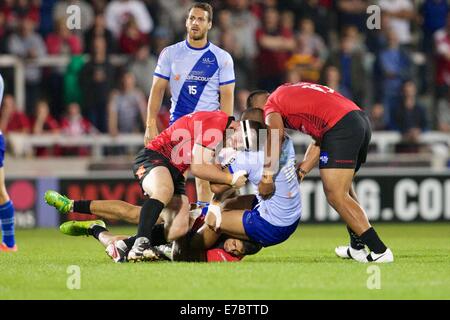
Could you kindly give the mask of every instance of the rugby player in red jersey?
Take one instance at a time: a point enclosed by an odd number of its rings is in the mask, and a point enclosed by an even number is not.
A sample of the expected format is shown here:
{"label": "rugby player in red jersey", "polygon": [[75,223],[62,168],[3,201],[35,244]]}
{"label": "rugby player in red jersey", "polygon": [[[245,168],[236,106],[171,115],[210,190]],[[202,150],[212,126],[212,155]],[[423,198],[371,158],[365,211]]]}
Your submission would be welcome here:
{"label": "rugby player in red jersey", "polygon": [[[269,198],[274,189],[273,176],[278,166],[279,151],[282,144],[284,133],[284,128],[294,129],[309,135],[315,140],[307,150],[304,160],[298,168],[298,173],[301,180],[319,162],[320,173],[328,203],[338,212],[347,225],[351,240],[350,246],[336,248],[336,255],[345,258],[352,258],[361,262],[390,262],[394,260],[392,251],[386,247],[370,224],[366,215],[359,203],[352,186],[353,179],[360,166],[365,163],[371,135],[370,123],[364,112],[353,102],[332,89],[325,86],[303,82],[292,84],[285,84],[279,87],[271,94],[259,91],[248,98],[249,107],[257,107],[264,110],[265,120],[272,133],[268,137],[277,137],[276,142],[269,138],[266,158],[264,175],[259,187],[260,194]],[[370,253],[366,251],[365,244],[370,249]],[[271,149],[275,142],[277,147]]]}
{"label": "rugby player in red jersey", "polygon": [[151,243],[152,230],[163,208],[168,206],[177,211],[168,235],[168,241],[180,238],[188,232],[189,203],[185,191],[185,180],[183,173],[189,168],[195,177],[215,183],[230,185],[236,188],[243,186],[247,179],[244,172],[237,172],[233,174],[222,172],[214,163],[215,151],[224,140],[225,131],[229,130],[234,132],[227,141],[237,147],[248,141],[242,138],[252,130],[261,128],[261,124],[253,121],[245,121],[246,126],[241,126],[241,122],[235,121],[222,111],[204,112],[200,111],[182,117],[147,144],[147,146],[139,152],[135,160],[133,171],[135,176],[139,181],[144,192],[149,197],[144,203],[141,210],[136,240],[127,258],[136,261],[145,260],[145,251],[151,248]]}

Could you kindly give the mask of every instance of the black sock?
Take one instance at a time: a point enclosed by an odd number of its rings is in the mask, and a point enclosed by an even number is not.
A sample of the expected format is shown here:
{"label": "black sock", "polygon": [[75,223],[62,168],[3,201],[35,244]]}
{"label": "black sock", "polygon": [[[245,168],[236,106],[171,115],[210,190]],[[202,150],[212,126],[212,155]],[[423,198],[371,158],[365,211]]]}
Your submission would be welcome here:
{"label": "black sock", "polygon": [[128,249],[131,249],[133,246],[136,239],[136,236],[132,236],[128,238],[123,240],[125,243]]}
{"label": "black sock", "polygon": [[85,214],[92,214],[90,210],[90,206],[91,200],[75,200],[73,204],[73,211],[78,213]]}
{"label": "black sock", "polygon": [[94,237],[98,240],[99,235],[103,232],[108,231],[107,229],[102,226],[98,225],[94,225],[94,226],[89,228],[88,230],[88,234],[93,236]]}
{"label": "black sock", "polygon": [[153,227],[152,231],[151,240],[151,245],[153,246],[157,246],[162,245],[167,243],[166,237],[165,236],[164,225],[162,222],[161,224],[157,224]]}
{"label": "black sock", "polygon": [[348,225],[347,228],[350,238],[350,246],[354,249],[359,250],[364,249],[365,245],[364,244],[358,236],[352,230]]}
{"label": "black sock", "polygon": [[151,199],[146,200],[143,205],[140,212],[140,216],[137,235],[136,238],[143,237],[147,237],[151,242],[153,228],[155,225],[159,216],[165,205],[161,202],[159,200],[150,198]]}
{"label": "black sock", "polygon": [[364,232],[360,237],[360,238],[369,248],[369,249],[375,253],[380,254],[378,253],[383,253],[387,248],[383,242],[381,240],[377,234],[373,227],[371,227],[371,228]]}

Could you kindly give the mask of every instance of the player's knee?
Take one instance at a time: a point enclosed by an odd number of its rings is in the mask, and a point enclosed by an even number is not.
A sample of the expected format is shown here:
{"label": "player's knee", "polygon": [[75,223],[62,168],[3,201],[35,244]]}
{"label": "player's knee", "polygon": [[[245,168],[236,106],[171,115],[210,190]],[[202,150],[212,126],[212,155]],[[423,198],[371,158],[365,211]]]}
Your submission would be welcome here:
{"label": "player's knee", "polygon": [[344,203],[345,199],[345,194],[341,192],[333,191],[324,192],[326,193],[326,195],[327,199],[330,205],[335,208],[340,206]]}
{"label": "player's knee", "polygon": [[139,222],[140,215],[140,211],[141,207],[137,206],[134,206],[128,210],[127,213],[128,221],[129,223],[138,224]]}

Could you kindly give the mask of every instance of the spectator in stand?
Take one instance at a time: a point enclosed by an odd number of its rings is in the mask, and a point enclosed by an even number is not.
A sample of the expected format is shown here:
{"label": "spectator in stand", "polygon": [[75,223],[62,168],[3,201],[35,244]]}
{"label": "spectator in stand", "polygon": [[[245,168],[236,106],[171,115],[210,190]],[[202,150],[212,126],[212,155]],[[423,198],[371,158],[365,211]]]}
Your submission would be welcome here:
{"label": "spectator in stand", "polygon": [[[59,125],[56,119],[50,114],[50,110],[47,101],[43,100],[39,100],[36,105],[34,115],[31,119],[31,132],[33,135],[48,134],[52,134],[56,135],[59,134]],[[55,150],[58,148],[52,147],[36,147],[35,152],[35,156],[43,156],[54,155],[56,154]]]}
{"label": "spectator in stand", "polygon": [[82,0],[59,0],[55,5],[53,9],[53,20],[58,21],[62,20],[66,21],[68,15],[67,12],[67,8],[72,5],[74,5],[80,8],[80,15],[81,13],[80,19],[81,29],[73,31],[80,35],[90,29],[93,24],[94,18],[94,11],[92,6],[89,2]]}
{"label": "spectator in stand", "polygon": [[119,48],[121,53],[128,54],[135,54],[138,49],[142,46],[148,43],[148,39],[147,35],[141,32],[137,26],[135,19],[132,16],[125,25],[123,30],[119,38]]}
{"label": "spectator in stand", "polygon": [[148,34],[152,31],[154,26],[152,18],[147,9],[142,1],[134,0],[113,0],[107,4],[105,11],[106,26],[113,34],[117,38],[119,38],[120,34],[124,27],[132,16],[135,20],[138,28],[143,34]]}
{"label": "spectator in stand", "polygon": [[109,57],[106,50],[106,42],[104,38],[100,37],[96,37],[93,42],[91,58],[89,62],[85,64],[81,72],[80,78],[80,82],[83,89],[84,97],[84,112],[97,129],[101,132],[107,132],[107,108],[108,98],[113,87],[114,81],[114,69],[109,61]]}
{"label": "spectator in stand", "polygon": [[14,29],[18,26],[19,22],[19,20],[17,16],[17,14],[14,9],[14,0],[5,0],[1,3],[0,8],[0,12],[4,20],[4,24],[6,32],[10,32],[9,31]]}
{"label": "spectator in stand", "polygon": [[130,72],[125,72],[121,78],[120,90],[112,92],[108,106],[108,116],[109,132],[113,137],[120,133],[126,133],[143,132],[146,116],[146,109],[147,107],[144,94],[136,88],[134,76]]}
{"label": "spectator in stand", "polygon": [[397,147],[397,151],[417,151],[420,135],[428,129],[428,123],[426,111],[417,101],[417,89],[415,83],[409,80],[404,83],[402,90],[402,101],[400,105],[396,110],[395,115],[395,128],[401,132],[403,139],[402,143]]}
{"label": "spectator in stand", "polygon": [[434,36],[435,40],[435,44],[437,57],[437,68],[436,66],[437,74],[436,84],[437,86],[437,93],[438,97],[445,96],[449,89],[450,85],[450,11],[447,15],[446,27],[437,31]]}
{"label": "spectator in stand", "polygon": [[[20,22],[20,26],[19,33],[11,35],[8,40],[8,52],[23,59],[34,59],[42,57],[46,55],[46,49],[45,44],[41,36],[34,31],[35,25],[32,19],[25,17]],[[26,89],[26,110],[28,114],[31,114],[34,106],[40,95],[40,85],[42,77],[42,70],[31,61],[27,61],[25,69]]]}
{"label": "spectator in stand", "polygon": [[381,103],[377,103],[372,106],[372,107],[370,111],[369,120],[370,118],[371,126],[373,131],[383,131],[387,129],[387,127],[385,121],[384,112],[384,108],[382,104]]}
{"label": "spectator in stand", "polygon": [[447,91],[447,96],[439,100],[438,104],[437,119],[437,124],[438,130],[443,132],[450,133],[450,91]]}
{"label": "spectator in stand", "polygon": [[376,56],[378,56],[381,51],[387,47],[388,43],[389,23],[389,19],[386,15],[381,15],[380,30],[376,28],[372,30],[368,30],[366,33],[366,39],[365,43],[368,50]]}
{"label": "spectator in stand", "polygon": [[116,41],[113,36],[111,31],[106,28],[106,23],[105,18],[103,13],[99,13],[95,15],[93,26],[85,33],[84,40],[84,44],[85,53],[89,53],[91,51],[91,47],[93,40],[97,37],[101,37],[105,39],[107,45],[107,49],[108,53],[112,53],[116,52]]}
{"label": "spectator in stand", "polygon": [[[46,39],[47,53],[51,55],[76,55],[82,53],[82,42],[79,36],[71,32],[66,25],[66,19],[64,18],[56,22],[56,31],[49,34]],[[63,88],[64,82],[64,74],[66,67],[56,67],[51,69],[51,71],[46,82],[46,85],[48,89],[48,96],[52,98],[49,100],[50,106],[50,113],[57,118],[58,118],[62,115],[63,111],[61,107],[63,103],[64,92]]]}
{"label": "spectator in stand", "polygon": [[[81,111],[80,105],[77,103],[70,103],[67,107],[65,116],[61,120],[60,125],[62,134],[71,137],[77,137],[85,135],[90,134],[96,133],[97,131],[87,119],[82,116]],[[91,153],[89,147],[79,146],[81,147],[67,147],[61,148],[61,154],[66,155],[74,155],[87,156]]]}
{"label": "spectator in stand", "polygon": [[389,22],[388,27],[396,33],[398,39],[400,44],[408,46],[411,45],[412,37],[410,27],[411,22],[416,18],[416,14],[414,9],[414,5],[411,0],[379,0],[379,5],[382,10],[382,14],[389,18]]}
{"label": "spectator in stand", "polygon": [[409,57],[400,47],[396,32],[390,30],[388,34],[388,39],[389,47],[383,50],[377,58],[375,69],[376,80],[382,87],[382,99],[385,110],[385,121],[389,126],[393,125],[391,117],[395,109],[399,105],[401,98],[402,84],[405,80],[410,78],[411,68],[411,63]]}
{"label": "spectator in stand", "polygon": [[148,75],[153,73],[156,67],[157,63],[157,58],[150,53],[150,49],[149,45],[144,45],[140,46],[136,52],[133,58],[128,66],[128,71],[133,74],[136,80],[136,84],[139,89],[143,92],[149,92],[152,85],[153,78]]}
{"label": "spectator in stand", "polygon": [[275,8],[267,8],[264,14],[263,26],[257,31],[256,36],[257,42],[260,50],[257,59],[257,70],[258,78],[260,83],[259,87],[270,92],[283,82],[283,76],[286,70],[286,62],[288,61],[290,54],[295,47],[296,43],[293,34],[290,32],[280,28],[279,13]]}
{"label": "spectator in stand", "polygon": [[359,105],[363,105],[363,99],[365,96],[365,86],[366,78],[363,60],[363,55],[361,51],[355,49],[356,44],[354,38],[346,36],[341,38],[339,50],[332,53],[327,61],[327,65],[332,65],[337,67],[341,75],[341,88],[345,96],[353,100]]}
{"label": "spectator in stand", "polygon": [[34,22],[35,26],[39,25],[40,19],[40,0],[16,0],[15,6],[14,7],[14,11],[17,15],[19,17],[25,17],[25,16],[32,20]]}
{"label": "spectator in stand", "polygon": [[238,46],[242,51],[242,55],[249,67],[249,72],[252,72],[253,68],[253,62],[258,52],[257,42],[256,44],[255,34],[259,27],[260,23],[257,17],[252,14],[250,10],[250,0],[236,0],[230,5],[231,15],[231,24],[235,32],[236,42]]}
{"label": "spectator in stand", "polygon": [[450,9],[449,4],[447,0],[425,0],[422,4],[420,8],[420,12],[422,19],[422,50],[428,53],[432,52],[433,44],[433,36],[436,31],[445,27],[447,14]]}
{"label": "spectator in stand", "polygon": [[341,79],[341,75],[338,68],[336,66],[330,65],[325,68],[324,75],[324,82],[326,86],[338,92],[349,99],[353,99],[350,91],[347,87],[342,84]]}
{"label": "spectator in stand", "polygon": [[352,25],[357,27],[359,31],[364,32],[367,30],[366,25],[366,20],[367,18],[366,11],[369,4],[367,0],[339,0],[335,2],[336,4],[336,8],[338,23],[338,29],[342,30],[345,26]]}
{"label": "spectator in stand", "polygon": [[293,12],[297,14],[296,21],[306,18],[308,18],[314,21],[317,32],[324,41],[328,43],[332,32],[335,32],[331,28],[331,16],[330,11],[323,6],[322,1],[318,0],[307,0],[303,1],[297,1],[298,5],[294,8]]}
{"label": "spectator in stand", "polygon": [[53,133],[55,134],[59,133],[59,126],[57,121],[50,113],[48,102],[45,100],[39,100],[36,105],[34,115],[31,120],[32,133],[37,135],[45,133]]}
{"label": "spectator in stand", "polygon": [[74,34],[67,28],[66,23],[66,18],[56,21],[55,32],[51,33],[46,37],[46,41],[47,53],[51,55],[74,55],[82,53],[82,42],[79,36]]}
{"label": "spectator in stand", "polygon": [[315,32],[314,22],[310,19],[306,18],[299,22],[300,30],[295,38],[296,42],[296,47],[293,55],[288,62],[289,69],[296,66],[300,68],[301,72],[301,76],[305,81],[314,82],[319,81],[321,71],[328,54],[326,47],[322,39]]}
{"label": "spectator in stand", "polygon": [[26,134],[30,133],[30,122],[28,118],[25,113],[18,110],[16,104],[12,95],[5,95],[3,100],[3,104],[1,108],[0,119],[0,130],[3,134],[7,134],[13,132],[18,133],[22,133]]}
{"label": "spectator in stand", "polygon": [[90,4],[91,3],[95,14],[97,15],[101,13],[104,13],[106,9],[107,3],[109,1],[105,0],[90,0]]}

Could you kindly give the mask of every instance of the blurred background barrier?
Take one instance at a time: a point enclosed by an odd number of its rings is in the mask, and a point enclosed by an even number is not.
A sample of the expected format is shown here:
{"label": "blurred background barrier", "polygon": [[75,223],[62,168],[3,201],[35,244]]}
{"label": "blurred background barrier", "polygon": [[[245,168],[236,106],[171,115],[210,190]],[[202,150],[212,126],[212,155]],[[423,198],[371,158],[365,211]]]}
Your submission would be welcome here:
{"label": "blurred background barrier", "polygon": [[[450,170],[440,171],[428,169],[404,169],[364,169],[355,181],[355,189],[362,204],[372,222],[408,222],[419,221],[423,222],[450,221]],[[60,222],[69,219],[85,220],[94,218],[88,215],[72,214],[65,216],[60,216],[53,208],[46,205],[43,200],[44,192],[48,189],[54,189],[75,199],[122,200],[134,204],[140,204],[143,198],[140,186],[130,177],[132,172],[120,174],[115,171],[92,173],[83,177],[72,177],[68,168],[67,176],[30,178],[24,177],[10,177],[7,181],[7,188],[16,208],[16,219],[18,228],[49,227],[58,226]],[[339,218],[336,212],[329,207],[322,189],[322,184],[317,172],[314,172],[300,185],[303,199],[302,223],[323,223],[336,222]],[[187,183],[187,193],[191,201],[196,201],[194,180],[190,178]],[[248,193],[254,191],[248,188],[243,193]]]}

